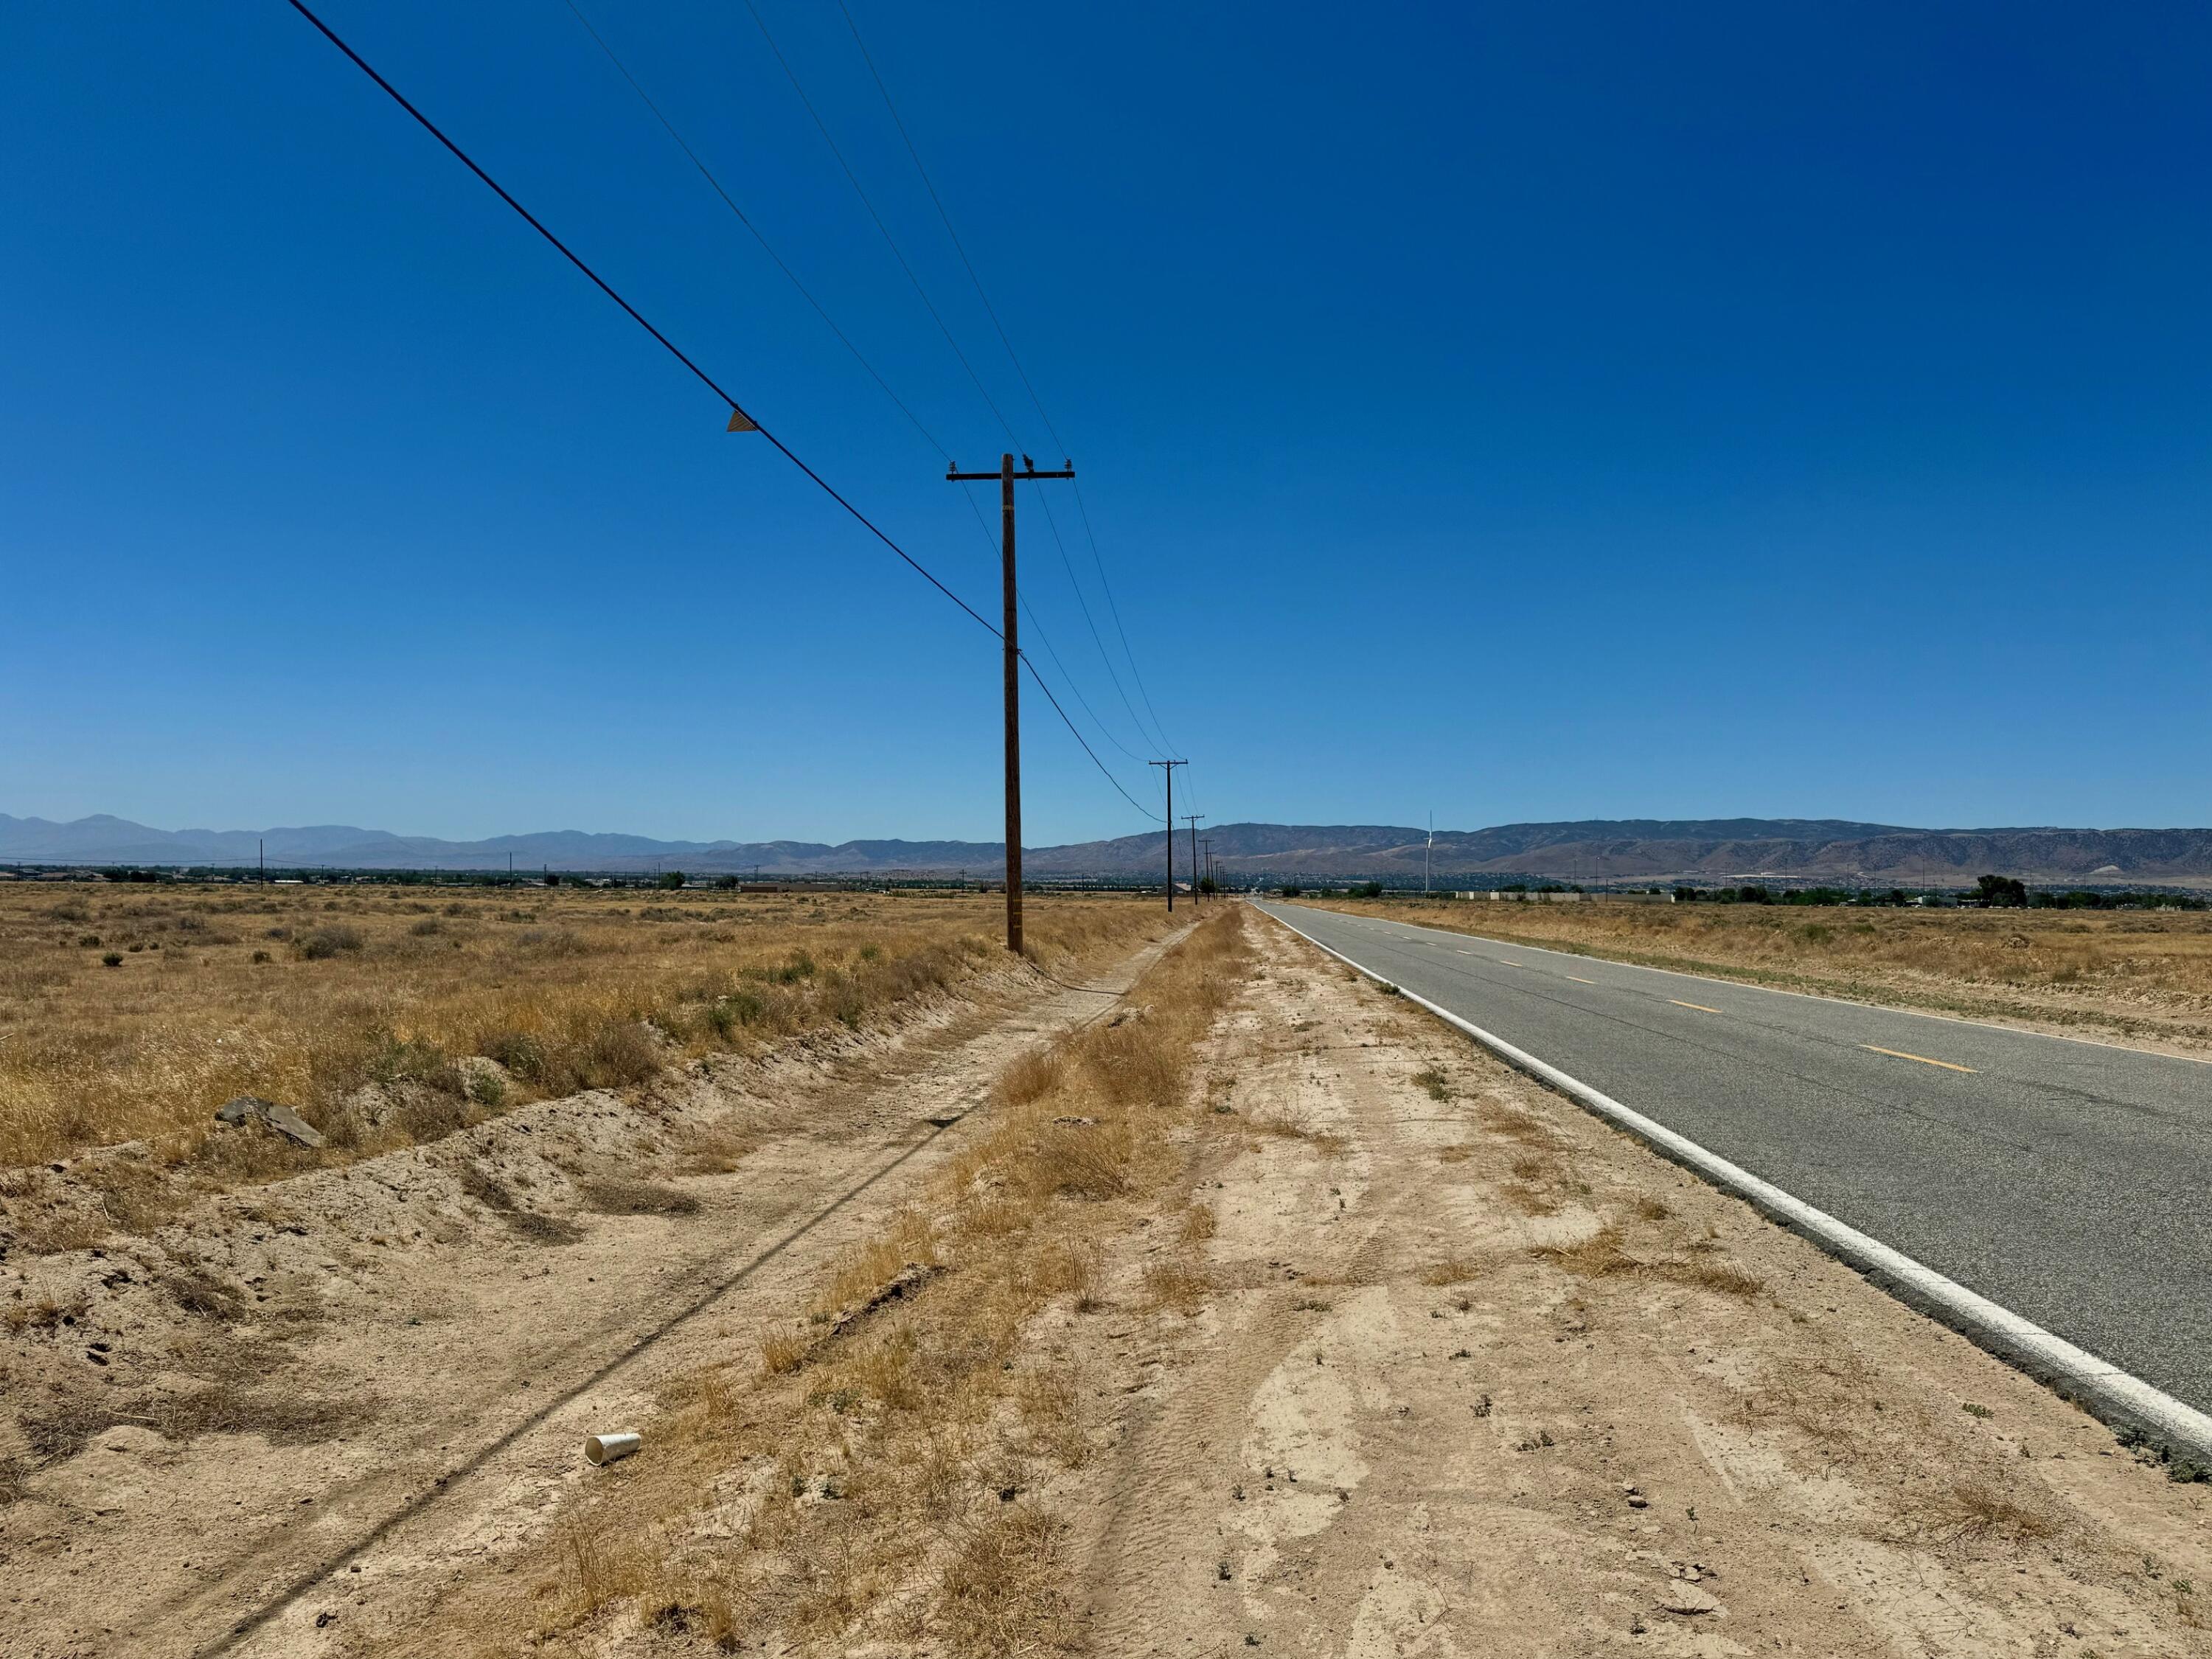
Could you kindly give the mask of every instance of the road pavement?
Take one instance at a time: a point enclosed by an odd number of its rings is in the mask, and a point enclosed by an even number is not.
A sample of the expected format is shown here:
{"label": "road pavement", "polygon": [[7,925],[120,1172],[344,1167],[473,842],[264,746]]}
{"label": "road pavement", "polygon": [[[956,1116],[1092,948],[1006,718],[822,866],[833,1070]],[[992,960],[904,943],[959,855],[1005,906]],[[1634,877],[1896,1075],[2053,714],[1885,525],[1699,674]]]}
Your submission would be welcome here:
{"label": "road pavement", "polygon": [[1259,905],[1380,975],[1437,1004],[1866,1233],[2201,1410],[2212,1411],[2212,1063],[1974,1023],[1785,993],[1297,905]]}

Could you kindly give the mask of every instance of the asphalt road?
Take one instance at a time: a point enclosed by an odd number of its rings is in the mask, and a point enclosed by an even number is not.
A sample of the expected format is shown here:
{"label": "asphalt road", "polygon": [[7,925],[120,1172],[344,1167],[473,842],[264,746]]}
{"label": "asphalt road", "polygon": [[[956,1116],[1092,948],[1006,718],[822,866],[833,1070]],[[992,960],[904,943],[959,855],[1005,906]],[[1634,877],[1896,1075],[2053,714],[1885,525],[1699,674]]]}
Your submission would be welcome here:
{"label": "asphalt road", "polygon": [[2212,1412],[2212,1065],[2160,1054],[1715,981],[1302,906],[1261,905],[1394,983],[1430,1000],[1887,1244],[2199,1409]]}

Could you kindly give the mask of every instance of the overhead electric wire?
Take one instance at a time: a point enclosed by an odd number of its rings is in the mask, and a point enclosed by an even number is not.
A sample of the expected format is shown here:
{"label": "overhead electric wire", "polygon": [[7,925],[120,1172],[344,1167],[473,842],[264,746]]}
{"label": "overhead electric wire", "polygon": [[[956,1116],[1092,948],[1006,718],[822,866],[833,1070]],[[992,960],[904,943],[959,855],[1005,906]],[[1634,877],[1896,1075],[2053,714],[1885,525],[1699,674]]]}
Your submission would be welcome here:
{"label": "overhead electric wire", "polygon": [[[1103,663],[1141,742],[1145,741],[1143,724],[1138,718],[1104,647],[1075,573],[1044,491],[1040,488],[1035,491],[1061,562],[1077,598],[1079,608]],[[1132,758],[1146,758],[1133,755]]]}
{"label": "overhead electric wire", "polygon": [[1070,481],[1109,607],[1127,659],[1152,722],[1153,732],[1163,746],[1163,753],[1174,753],[1176,746],[1169,740],[1152,704],[1133,653],[1130,648],[1110,584],[1107,579],[1079,481]]}
{"label": "overhead electric wire", "polygon": [[[729,210],[898,410],[950,465],[954,458],[842,329],[743,209],[574,0],[563,3],[591,40]],[[1065,667],[1042,623],[1030,611],[1030,620],[1073,694],[1103,736],[1130,759],[1146,759],[1123,745],[1090,706],[1073,675]],[[1060,556],[1081,605],[1084,599],[1063,546]],[[989,529],[976,509],[978,528],[989,541]],[[1085,616],[1097,643],[1098,635],[1085,605]],[[1111,678],[1115,672],[1100,643],[1101,656]],[[1141,738],[1142,725],[1131,708],[1130,717]],[[1127,708],[1127,699],[1116,678],[1115,688]]]}
{"label": "overhead electric wire", "polygon": [[734,199],[584,14],[572,0],[563,0],[572,15],[672,140],[775,264],[921,436],[951,465],[951,454],[901,398],[840,326]]}
{"label": "overhead electric wire", "polygon": [[[690,357],[555,234],[301,0],[288,3],[416,122],[724,404],[744,418],[784,457],[896,555],[992,635],[1003,641],[1004,634],[915,558],[757,420]],[[1094,765],[1121,796],[1148,819],[1155,816],[1131,795],[1094,751],[1031,662],[1018,650],[1017,655]]]}
{"label": "overhead electric wire", "polygon": [[1013,366],[1056,447],[1066,454],[1066,449],[1030,381],[955,228],[946,210],[889,92],[845,0],[838,3],[857,46],[944,226]]}
{"label": "overhead electric wire", "polygon": [[743,416],[780,453],[893,552],[995,637],[1000,631],[918,562],[773,434],[535,216],[300,0],[288,2],[457,159],[736,414]]}
{"label": "overhead electric wire", "polygon": [[[866,43],[846,0],[838,0],[839,6],[862,58],[944,227],[1008,356],[1048,432],[1064,455],[1069,451],[1046,410],[1000,319],[962,241],[929,173]],[[1093,555],[1093,561],[1132,673],[1139,685],[1140,696],[1152,718],[1153,733],[1161,744],[1163,754],[1175,751],[1156,715],[1133,651],[1130,647],[1097,544],[1079,483],[1073,482],[1086,538]],[[1133,708],[1130,714],[1142,738],[1141,722],[1138,722]],[[1105,652],[1102,642],[1099,647],[1103,659]],[[1087,604],[1085,611],[1089,621]]]}
{"label": "overhead electric wire", "polygon": [[[1104,738],[1130,758],[1141,762],[1146,758],[1135,753],[1120,742],[1106,722],[1099,717],[1080,690],[1079,683],[1066,666],[1042,623],[1028,600],[1026,591],[1017,583],[1017,600],[1073,696]],[[970,490],[963,489],[962,494],[975,519],[980,532],[988,539],[988,528]]]}
{"label": "overhead electric wire", "polygon": [[1012,430],[945,322],[883,218],[854,173],[752,0],[744,0],[745,7],[836,160],[957,360],[1009,439],[1019,447]]}

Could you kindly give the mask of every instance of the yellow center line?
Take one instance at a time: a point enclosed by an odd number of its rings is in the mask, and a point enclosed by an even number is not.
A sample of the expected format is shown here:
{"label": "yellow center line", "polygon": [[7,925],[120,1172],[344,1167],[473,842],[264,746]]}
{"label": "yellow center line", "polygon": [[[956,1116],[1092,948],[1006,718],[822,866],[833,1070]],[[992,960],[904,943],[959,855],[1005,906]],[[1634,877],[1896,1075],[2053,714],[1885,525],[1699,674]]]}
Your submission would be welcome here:
{"label": "yellow center line", "polygon": [[1575,982],[1583,983],[1588,985],[1594,985],[1598,982],[1570,975],[1565,976]]}
{"label": "yellow center line", "polygon": [[1966,1073],[1973,1073],[1977,1068],[1870,1044],[1860,1044],[1862,1048],[1881,1054],[1913,1060],[1917,1062]]}
{"label": "yellow center line", "polygon": [[1719,1013],[1723,1011],[1703,1005],[1699,1005],[1678,1000],[1668,999],[1674,1005],[1707,1012]]}

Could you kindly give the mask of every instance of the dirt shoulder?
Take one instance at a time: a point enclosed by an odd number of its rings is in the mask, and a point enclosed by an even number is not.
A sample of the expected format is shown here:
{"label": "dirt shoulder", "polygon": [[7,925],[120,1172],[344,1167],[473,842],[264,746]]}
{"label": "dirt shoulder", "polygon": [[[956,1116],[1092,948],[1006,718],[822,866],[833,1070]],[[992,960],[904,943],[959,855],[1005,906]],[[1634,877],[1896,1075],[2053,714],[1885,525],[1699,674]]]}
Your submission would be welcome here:
{"label": "dirt shoulder", "polygon": [[1115,1470],[1099,1482],[1089,1572],[1092,1647],[1109,1655],[1240,1650],[1474,1653],[2179,1655],[2212,1652],[2212,1487],[2178,1485],[2129,1455],[2098,1424],[1818,1253],[1355,977],[1279,927],[1261,931],[1266,974],[1212,1061],[1239,1121],[1279,1127],[1231,1142],[1197,1189],[1218,1220],[1206,1252],[1211,1289],[1189,1316],[1158,1318],[1158,1364],[1126,1407]]}
{"label": "dirt shoulder", "polygon": [[1616,902],[1554,903],[1449,901],[1309,899],[1324,908],[1612,960],[1874,1004],[1942,1013],[2202,1058],[2212,1055],[2212,916],[2178,912],[2092,914],[2057,910],[1906,910],[1823,907]]}
{"label": "dirt shoulder", "polygon": [[[949,1149],[946,1127],[978,1103],[1009,1059],[1097,1017],[1110,1002],[1008,970],[980,997],[921,996],[891,1028],[805,1040],[760,1058],[711,1057],[629,1096],[598,1091],[518,1109],[436,1142],[194,1203],[188,1214],[147,1236],[9,1263],[5,1269],[0,1427],[0,1650],[11,1656],[295,1650],[300,1641],[343,1637],[379,1604],[408,1600],[532,1538],[576,1472],[579,1437],[639,1412],[661,1379],[690,1365],[749,1297],[778,1307]],[[1097,982],[1120,986],[1158,953],[1155,944],[1105,970]]]}

